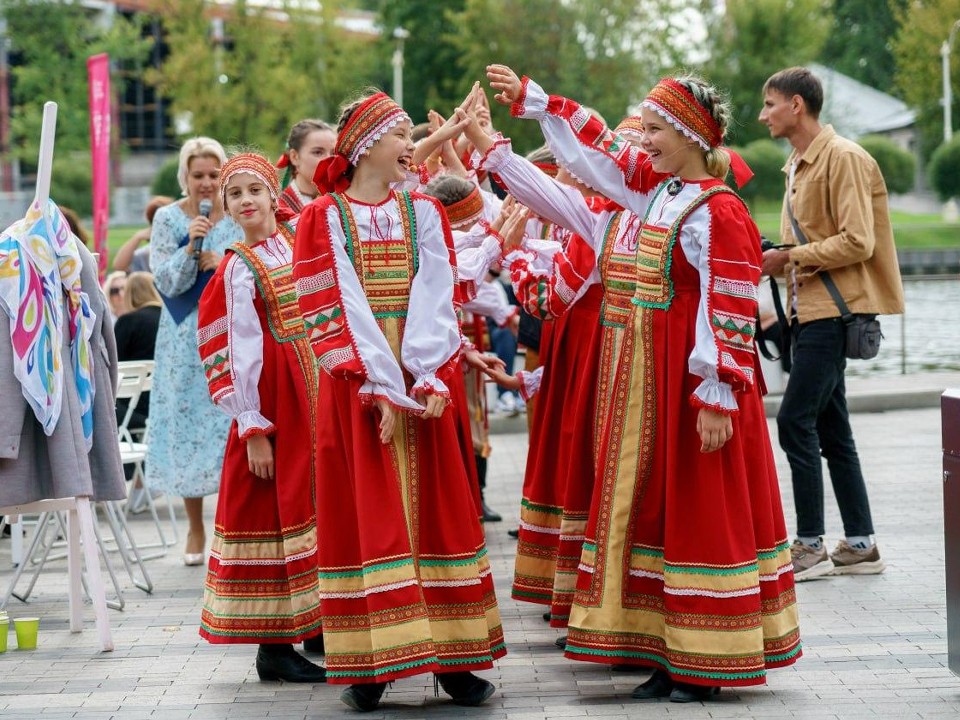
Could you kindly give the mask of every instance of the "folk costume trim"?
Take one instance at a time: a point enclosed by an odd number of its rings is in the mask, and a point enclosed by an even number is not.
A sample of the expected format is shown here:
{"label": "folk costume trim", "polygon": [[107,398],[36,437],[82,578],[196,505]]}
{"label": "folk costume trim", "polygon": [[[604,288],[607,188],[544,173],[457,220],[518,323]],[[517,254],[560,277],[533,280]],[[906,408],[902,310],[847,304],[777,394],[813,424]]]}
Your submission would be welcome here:
{"label": "folk costume trim", "polygon": [[354,267],[364,293],[370,302],[374,317],[379,320],[390,317],[406,317],[408,310],[408,300],[410,285],[419,268],[419,255],[416,236],[416,218],[409,192],[395,193],[391,195],[400,207],[402,238],[398,240],[388,239],[367,245],[380,245],[382,249],[365,248],[359,240],[356,222],[350,203],[338,194],[331,195],[337,206],[346,239],[346,251]]}
{"label": "folk costume trim", "polygon": [[[645,218],[639,237],[639,243],[637,251],[637,290],[632,302],[635,305],[652,309],[668,310],[674,296],[674,287],[670,272],[672,261],[673,249],[684,222],[691,213],[712,197],[720,193],[729,193],[735,195],[734,191],[725,185],[718,185],[703,192],[686,207],[668,228],[651,227]],[[657,198],[671,183],[663,182],[650,204],[648,211],[655,206]]]}
{"label": "folk costume trim", "polygon": [[350,183],[347,174],[350,168],[357,165],[361,157],[367,153],[374,144],[392,128],[404,121],[410,122],[409,116],[396,102],[385,93],[379,92],[364,100],[352,114],[338,136],[334,154],[318,163],[313,180],[321,193],[344,192]]}

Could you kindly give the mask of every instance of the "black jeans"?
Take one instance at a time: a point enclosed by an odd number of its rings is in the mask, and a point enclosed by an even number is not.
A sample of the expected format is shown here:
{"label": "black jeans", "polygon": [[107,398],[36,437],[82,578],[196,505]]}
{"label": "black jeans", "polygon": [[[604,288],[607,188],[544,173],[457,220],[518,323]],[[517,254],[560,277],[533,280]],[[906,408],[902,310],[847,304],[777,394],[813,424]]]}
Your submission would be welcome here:
{"label": "black jeans", "polygon": [[825,458],[847,537],[869,535],[874,533],[866,488],[850,425],[845,395],[845,329],[838,318],[792,324],[793,342],[793,365],[777,418],[780,444],[790,462],[797,520],[797,536],[815,538],[824,534],[824,490],[821,454]]}

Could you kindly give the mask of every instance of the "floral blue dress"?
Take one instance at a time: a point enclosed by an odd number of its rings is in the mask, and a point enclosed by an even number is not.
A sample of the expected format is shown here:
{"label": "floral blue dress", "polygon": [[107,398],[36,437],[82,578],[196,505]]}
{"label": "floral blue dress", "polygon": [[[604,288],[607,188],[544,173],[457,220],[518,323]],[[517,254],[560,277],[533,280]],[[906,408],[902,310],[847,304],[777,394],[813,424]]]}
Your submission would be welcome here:
{"label": "floral blue dress", "polygon": [[[211,402],[197,347],[197,312],[195,307],[178,326],[165,306],[161,314],[155,349],[155,369],[150,406],[148,448],[145,464],[146,483],[150,488],[181,497],[200,497],[218,492],[223,453],[231,420]],[[197,277],[197,260],[178,245],[186,236],[190,219],[177,202],[157,211],[151,234],[150,265],[158,291],[167,296],[181,295],[192,287]],[[204,242],[204,249],[223,254],[227,247],[243,239],[243,231],[231,218],[225,217],[213,227]]]}

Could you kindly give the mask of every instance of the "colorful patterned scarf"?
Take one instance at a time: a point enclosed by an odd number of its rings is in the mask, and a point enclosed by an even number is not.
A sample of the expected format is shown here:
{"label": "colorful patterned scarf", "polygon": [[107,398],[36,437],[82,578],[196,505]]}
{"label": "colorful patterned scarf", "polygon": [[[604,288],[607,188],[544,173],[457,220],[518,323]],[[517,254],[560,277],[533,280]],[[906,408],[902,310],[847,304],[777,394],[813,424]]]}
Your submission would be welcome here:
{"label": "colorful patterned scarf", "polygon": [[52,434],[59,420],[63,396],[63,368],[61,364],[61,350],[64,328],[62,301],[66,297],[73,372],[80,407],[83,432],[88,452],[92,444],[94,385],[91,339],[95,318],[86,295],[81,288],[82,261],[77,245],[79,241],[71,232],[68,223],[54,202],[48,201],[45,214],[35,200],[25,217],[0,233],[0,304],[9,317],[15,375],[22,385],[23,394],[48,437]]}

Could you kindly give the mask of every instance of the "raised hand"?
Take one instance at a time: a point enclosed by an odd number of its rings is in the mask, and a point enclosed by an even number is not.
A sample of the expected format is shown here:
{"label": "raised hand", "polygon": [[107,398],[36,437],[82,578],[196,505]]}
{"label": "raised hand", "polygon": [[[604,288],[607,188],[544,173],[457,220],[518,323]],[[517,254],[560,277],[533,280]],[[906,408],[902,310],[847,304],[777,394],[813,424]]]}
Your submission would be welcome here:
{"label": "raised hand", "polygon": [[504,241],[502,253],[505,255],[521,246],[524,236],[526,227],[526,223],[529,217],[529,209],[521,205],[516,205],[512,210],[504,222],[502,227],[500,233]]}
{"label": "raised hand", "polygon": [[510,105],[519,101],[522,96],[522,84],[520,79],[512,69],[505,65],[493,64],[486,67],[486,74],[492,88],[498,91],[493,97],[499,104]]}

